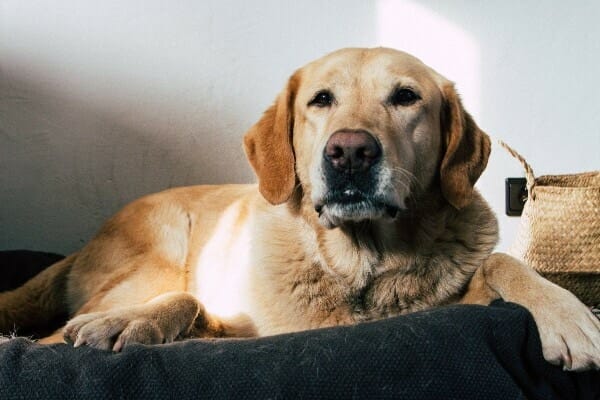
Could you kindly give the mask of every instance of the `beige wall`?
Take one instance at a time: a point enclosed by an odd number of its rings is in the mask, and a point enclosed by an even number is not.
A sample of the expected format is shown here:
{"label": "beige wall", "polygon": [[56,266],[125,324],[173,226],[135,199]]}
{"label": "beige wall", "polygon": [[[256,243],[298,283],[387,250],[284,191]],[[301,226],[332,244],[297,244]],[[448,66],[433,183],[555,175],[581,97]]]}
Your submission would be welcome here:
{"label": "beige wall", "polygon": [[[0,249],[25,248],[62,252],[73,251],[90,238],[103,220],[124,204],[141,195],[174,186],[203,183],[248,182],[254,179],[241,151],[241,136],[271,102],[295,67],[338,47],[386,45],[410,50],[456,82],[466,104],[484,129],[520,149],[540,173],[597,169],[600,165],[600,105],[598,65],[600,58],[599,29],[600,3],[581,0],[576,7],[560,2],[395,1],[391,0],[275,1],[93,1],[3,0],[0,4]],[[517,164],[497,150],[479,186],[501,217],[502,248],[512,239],[517,220],[503,217],[503,178],[522,175]]]}

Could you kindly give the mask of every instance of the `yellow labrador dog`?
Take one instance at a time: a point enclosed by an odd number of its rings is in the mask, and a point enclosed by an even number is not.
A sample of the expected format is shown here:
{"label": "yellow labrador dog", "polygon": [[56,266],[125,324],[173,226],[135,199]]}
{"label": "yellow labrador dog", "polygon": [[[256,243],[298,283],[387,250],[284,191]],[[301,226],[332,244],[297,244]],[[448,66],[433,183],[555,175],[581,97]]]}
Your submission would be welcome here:
{"label": "yellow labrador dog", "polygon": [[197,186],[173,189],[139,199],[112,217],[81,251],[52,266],[15,291],[0,293],[0,332],[42,321],[66,310],[72,318],[62,331],[42,341],[47,343],[63,341],[118,351],[131,343],[164,343],[180,338],[267,335],[378,319],[457,302],[487,304],[498,297],[527,306],[538,324],[546,360],[573,369],[600,368],[600,322],[572,294],[547,281],[526,266],[505,254],[491,254],[497,240],[497,220],[473,186],[486,166],[491,143],[462,106],[452,83],[412,56],[392,49],[341,49],[296,71],[276,101],[244,137],[245,151],[258,177],[258,185]]}

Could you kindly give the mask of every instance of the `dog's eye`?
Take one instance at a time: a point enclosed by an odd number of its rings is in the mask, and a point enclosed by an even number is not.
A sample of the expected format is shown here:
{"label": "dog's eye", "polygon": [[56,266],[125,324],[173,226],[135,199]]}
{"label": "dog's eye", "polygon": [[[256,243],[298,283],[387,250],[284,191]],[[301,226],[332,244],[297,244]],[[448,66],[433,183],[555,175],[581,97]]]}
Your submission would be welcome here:
{"label": "dog's eye", "polygon": [[316,106],[322,108],[331,106],[334,101],[334,98],[332,93],[328,90],[322,90],[318,92],[317,92],[310,102],[309,101],[308,106]]}
{"label": "dog's eye", "polygon": [[411,89],[407,88],[396,88],[392,93],[389,98],[389,103],[394,106],[407,106],[411,105],[421,98],[420,96]]}

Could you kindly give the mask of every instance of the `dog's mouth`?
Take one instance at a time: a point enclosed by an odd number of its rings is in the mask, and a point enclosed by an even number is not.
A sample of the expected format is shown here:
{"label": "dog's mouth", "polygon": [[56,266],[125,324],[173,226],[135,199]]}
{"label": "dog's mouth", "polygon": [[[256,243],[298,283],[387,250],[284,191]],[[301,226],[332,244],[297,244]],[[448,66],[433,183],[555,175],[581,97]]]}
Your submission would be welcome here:
{"label": "dog's mouth", "polygon": [[332,192],[325,196],[322,200],[315,203],[315,210],[318,214],[320,223],[327,228],[331,229],[345,224],[354,223],[370,220],[389,219],[395,219],[401,211],[401,207],[379,196],[369,194],[352,187],[349,187],[343,190]]}

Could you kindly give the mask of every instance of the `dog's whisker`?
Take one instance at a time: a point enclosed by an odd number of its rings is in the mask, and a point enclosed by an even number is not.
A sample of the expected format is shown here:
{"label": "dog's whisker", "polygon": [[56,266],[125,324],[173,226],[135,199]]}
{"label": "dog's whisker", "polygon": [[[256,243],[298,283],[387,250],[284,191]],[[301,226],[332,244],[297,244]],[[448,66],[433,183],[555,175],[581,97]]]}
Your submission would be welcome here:
{"label": "dog's whisker", "polygon": [[424,186],[414,174],[404,168],[400,167],[393,167],[389,169],[393,172],[397,172],[400,176],[394,177],[397,179],[405,178],[409,180],[410,184],[416,184],[420,190],[424,188]]}

